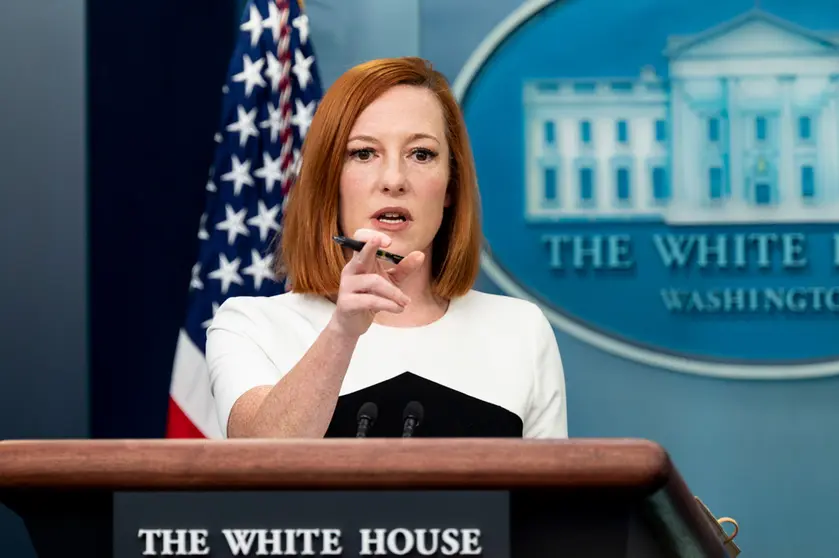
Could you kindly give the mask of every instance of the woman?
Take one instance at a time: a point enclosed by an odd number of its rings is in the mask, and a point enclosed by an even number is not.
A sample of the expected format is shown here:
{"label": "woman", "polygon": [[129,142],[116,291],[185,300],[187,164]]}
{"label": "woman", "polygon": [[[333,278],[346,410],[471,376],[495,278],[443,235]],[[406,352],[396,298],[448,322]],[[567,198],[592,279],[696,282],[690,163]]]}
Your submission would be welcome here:
{"label": "woman", "polygon": [[[368,435],[400,435],[405,403],[414,399],[424,406],[416,436],[486,436],[567,437],[563,367],[552,329],[537,305],[514,298],[490,295],[471,290],[479,272],[480,242],[479,200],[474,165],[462,116],[443,76],[418,58],[376,60],[357,66],[339,78],[322,99],[306,138],[299,177],[290,195],[282,237],[275,259],[292,290],[275,297],[233,297],[220,307],[208,332],[206,348],[211,384],[223,431],[229,437],[321,437],[355,435],[357,410],[366,400],[375,403],[380,412]],[[367,242],[361,252],[353,252],[333,242],[337,234]],[[405,257],[397,266],[374,257],[377,247]]]}

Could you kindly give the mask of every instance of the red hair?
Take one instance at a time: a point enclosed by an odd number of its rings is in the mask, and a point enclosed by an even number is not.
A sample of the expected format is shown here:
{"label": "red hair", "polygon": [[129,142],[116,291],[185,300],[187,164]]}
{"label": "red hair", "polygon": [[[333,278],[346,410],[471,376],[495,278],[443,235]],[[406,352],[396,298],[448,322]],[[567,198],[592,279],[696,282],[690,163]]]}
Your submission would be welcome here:
{"label": "red hair", "polygon": [[392,87],[402,85],[425,87],[435,94],[442,107],[446,125],[446,137],[451,155],[449,191],[452,203],[445,209],[441,226],[433,242],[432,261],[432,289],[435,294],[446,299],[465,294],[471,289],[479,273],[481,239],[480,202],[474,163],[463,116],[444,76],[423,59],[412,57],[372,60],[354,67],[338,78],[325,94],[316,111],[302,149],[302,163],[299,175],[290,192],[281,239],[275,254],[276,272],[288,279],[294,292],[332,295],[338,292],[341,272],[346,262],[341,248],[331,240],[338,233],[339,185],[350,131],[359,115],[376,99]]}

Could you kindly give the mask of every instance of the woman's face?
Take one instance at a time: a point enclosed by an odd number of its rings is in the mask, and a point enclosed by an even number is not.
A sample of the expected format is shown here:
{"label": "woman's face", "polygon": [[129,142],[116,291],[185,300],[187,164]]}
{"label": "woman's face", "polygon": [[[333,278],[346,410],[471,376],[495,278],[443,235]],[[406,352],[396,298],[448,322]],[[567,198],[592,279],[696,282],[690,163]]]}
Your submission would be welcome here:
{"label": "woman's face", "polygon": [[381,231],[393,240],[387,251],[402,255],[421,250],[430,256],[432,242],[441,224],[444,208],[450,203],[447,191],[449,180],[449,148],[446,138],[446,127],[441,105],[434,94],[426,88],[410,86],[397,86],[388,91],[372,103],[361,113],[350,132],[340,184],[340,223],[343,234],[351,237],[356,230],[363,228]]}

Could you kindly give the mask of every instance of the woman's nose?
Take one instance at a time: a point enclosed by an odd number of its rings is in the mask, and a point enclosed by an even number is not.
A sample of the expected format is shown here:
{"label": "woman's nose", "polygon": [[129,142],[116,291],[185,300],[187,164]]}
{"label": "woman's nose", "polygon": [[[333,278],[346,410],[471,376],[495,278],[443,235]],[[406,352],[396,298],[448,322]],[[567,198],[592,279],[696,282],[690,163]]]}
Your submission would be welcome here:
{"label": "woman's nose", "polygon": [[380,182],[382,190],[389,193],[404,193],[406,190],[406,176],[401,160],[393,160],[387,162],[384,167]]}

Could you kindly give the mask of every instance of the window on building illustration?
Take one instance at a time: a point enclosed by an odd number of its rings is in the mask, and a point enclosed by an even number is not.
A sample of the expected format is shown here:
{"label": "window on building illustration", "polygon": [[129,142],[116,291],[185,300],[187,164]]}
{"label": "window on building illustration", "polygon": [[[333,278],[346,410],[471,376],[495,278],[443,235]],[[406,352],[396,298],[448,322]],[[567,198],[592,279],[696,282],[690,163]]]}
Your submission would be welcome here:
{"label": "window on building illustration", "polygon": [[546,145],[553,146],[555,143],[555,123],[552,121],[546,121],[544,124],[544,140]]}
{"label": "window on building illustration", "polygon": [[806,141],[811,139],[811,121],[810,117],[806,116],[799,117],[799,139]]}
{"label": "window on building illustration", "polygon": [[711,117],[708,121],[708,140],[711,142],[718,142],[720,133],[719,126],[719,119],[715,117]]}
{"label": "window on building illustration", "polygon": [[760,181],[755,184],[755,203],[759,205],[767,205],[771,203],[772,199],[771,185],[767,182],[764,181]]}
{"label": "window on building illustration", "polygon": [[597,82],[576,82],[573,87],[574,91],[580,93],[594,93],[597,89]]}
{"label": "window on building illustration", "polygon": [[666,179],[665,169],[662,167],[653,167],[652,172],[653,196],[656,201],[661,201],[666,200],[669,196],[669,188]]}
{"label": "window on building illustration", "polygon": [[580,135],[582,143],[587,144],[591,143],[592,138],[591,127],[591,122],[587,120],[580,121]]}
{"label": "window on building illustration", "polygon": [[723,194],[722,171],[721,167],[711,167],[709,170],[709,197],[713,200],[721,199]]}
{"label": "window on building illustration", "polygon": [[626,120],[617,120],[617,141],[624,144],[628,142],[628,124]]}
{"label": "window on building illustration", "polygon": [[594,196],[594,190],[593,169],[588,167],[584,167],[579,169],[580,193],[580,200],[583,202],[589,202],[593,200]]}
{"label": "window on building illustration", "polygon": [[801,194],[804,199],[812,199],[815,195],[815,185],[814,168],[808,164],[801,167]]}
{"label": "window on building illustration", "polygon": [[755,117],[755,137],[757,141],[765,141],[767,137],[767,122],[766,118],[762,116]]}
{"label": "window on building illustration", "polygon": [[555,167],[545,167],[544,172],[544,200],[548,202],[558,202],[557,171]]}
{"label": "window on building illustration", "polygon": [[616,173],[617,191],[617,197],[619,201],[624,202],[630,200],[630,177],[629,168],[622,167],[617,169]]}
{"label": "window on building illustration", "polygon": [[666,141],[666,122],[663,120],[655,120],[655,135],[656,141],[661,142]]}

